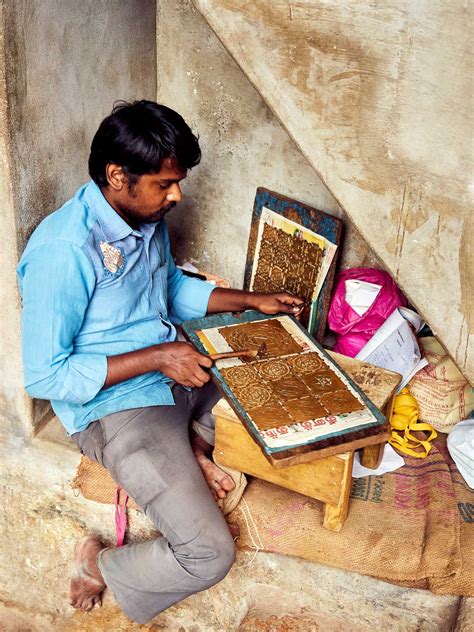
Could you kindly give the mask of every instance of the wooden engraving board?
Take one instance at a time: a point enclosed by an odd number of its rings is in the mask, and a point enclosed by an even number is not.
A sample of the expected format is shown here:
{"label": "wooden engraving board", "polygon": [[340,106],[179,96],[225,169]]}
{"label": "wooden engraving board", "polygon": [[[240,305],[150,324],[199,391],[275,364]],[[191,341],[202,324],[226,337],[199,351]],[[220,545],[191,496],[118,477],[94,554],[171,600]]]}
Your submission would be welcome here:
{"label": "wooden engraving board", "polygon": [[308,304],[303,311],[301,322],[318,341],[322,340],[325,328],[334,278],[337,255],[337,248],[340,244],[343,226],[341,220],[323,212],[264,188],[258,188],[255,200],[249,238],[244,285],[244,289],[248,290],[269,292],[286,290],[307,300]]}
{"label": "wooden engraving board", "polygon": [[217,361],[211,372],[218,386],[250,434],[273,465],[314,460],[330,453],[335,454],[385,441],[389,437],[388,424],[382,414],[351,379],[293,317],[286,315],[268,316],[255,312],[246,312],[238,316],[223,313],[183,324],[184,333],[202,353],[211,353],[259,348],[264,341],[267,345],[267,351],[264,358],[257,360],[226,359]]}

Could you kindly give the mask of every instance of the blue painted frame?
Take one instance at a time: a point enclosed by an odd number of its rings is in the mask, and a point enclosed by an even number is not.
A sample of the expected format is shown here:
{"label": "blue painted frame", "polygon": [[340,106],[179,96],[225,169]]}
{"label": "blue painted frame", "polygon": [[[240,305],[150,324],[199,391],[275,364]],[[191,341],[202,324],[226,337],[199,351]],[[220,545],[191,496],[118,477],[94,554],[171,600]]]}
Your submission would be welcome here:
{"label": "blue painted frame", "polygon": [[[329,363],[340,371],[361,397],[367,407],[375,417],[374,423],[364,425],[361,429],[372,428],[378,426],[385,426],[387,421],[384,416],[359,387],[322,347],[293,316],[285,314],[279,314],[271,316],[250,310],[239,314],[226,313],[209,315],[203,318],[186,322],[181,325],[185,335],[201,353],[208,354],[196,332],[207,329],[251,322],[273,318],[284,315],[291,319],[301,331],[302,335],[312,341],[322,353]],[[281,452],[287,452],[292,449],[287,447],[279,448],[271,448],[266,445],[253,425],[248,415],[227,384],[224,378],[215,365],[210,370],[214,380],[228,401],[232,408],[253,438],[267,456]],[[310,440],[299,445],[314,445],[317,450],[317,443],[331,438],[353,433],[357,431],[357,427],[328,434],[323,437]]]}
{"label": "blue painted frame", "polygon": [[244,289],[249,290],[255,256],[258,227],[263,207],[294,221],[327,239],[338,246],[337,250],[317,300],[315,321],[310,328],[310,332],[318,341],[322,341],[325,331],[340,244],[342,239],[343,225],[341,220],[328,214],[259,186],[256,193],[252,217],[245,271],[244,284]]}

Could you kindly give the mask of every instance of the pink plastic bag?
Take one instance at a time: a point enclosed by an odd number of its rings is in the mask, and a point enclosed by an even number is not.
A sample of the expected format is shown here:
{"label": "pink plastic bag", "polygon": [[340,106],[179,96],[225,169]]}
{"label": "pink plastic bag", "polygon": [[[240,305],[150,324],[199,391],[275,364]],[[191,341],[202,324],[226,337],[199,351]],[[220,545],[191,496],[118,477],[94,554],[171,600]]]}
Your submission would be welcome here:
{"label": "pink plastic bag", "polygon": [[[328,316],[328,323],[331,330],[338,334],[334,351],[350,357],[355,357],[358,353],[394,310],[398,307],[407,305],[406,299],[388,273],[382,270],[366,268],[353,268],[344,271],[337,275],[334,291]],[[345,281],[350,279],[358,280],[377,284],[382,286],[374,302],[361,317],[345,300]]]}

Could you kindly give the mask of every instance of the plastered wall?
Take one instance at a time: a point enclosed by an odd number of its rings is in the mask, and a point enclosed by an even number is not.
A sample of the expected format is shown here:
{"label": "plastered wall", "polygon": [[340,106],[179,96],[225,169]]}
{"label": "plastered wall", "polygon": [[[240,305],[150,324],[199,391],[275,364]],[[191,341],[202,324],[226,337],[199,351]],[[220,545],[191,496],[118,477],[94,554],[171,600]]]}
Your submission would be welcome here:
{"label": "plastered wall", "polygon": [[[31,408],[22,386],[20,355],[19,302],[14,267],[28,237],[43,217],[63,204],[87,178],[87,160],[92,136],[102,118],[110,112],[116,99],[156,98],[155,0],[122,0],[118,2],[83,0],[22,0],[22,2],[1,2],[1,48],[0,63],[3,76],[0,84],[1,128],[0,145],[1,157],[0,192],[3,216],[2,221],[2,312],[1,346],[2,350],[2,371],[0,420],[15,432],[31,426]],[[33,419],[40,419],[48,404],[35,401]]]}
{"label": "plastered wall", "polygon": [[8,121],[8,104],[6,92],[6,73],[3,23],[4,7],[0,3],[0,200],[2,215],[0,226],[0,240],[2,244],[0,251],[0,269],[1,273],[0,294],[1,313],[0,320],[0,370],[2,375],[0,390],[0,428],[15,427],[20,419],[30,419],[32,411],[30,400],[19,386],[22,381],[21,364],[18,359],[20,339],[19,304],[16,288],[15,265],[17,258],[17,248],[11,165],[11,146]]}
{"label": "plastered wall", "polygon": [[[263,186],[343,218],[345,214],[326,187],[205,21],[188,0],[161,0],[157,6],[157,58],[158,100],[181,112],[195,132],[199,134],[203,156],[200,164],[189,175],[183,187],[185,199],[168,217],[175,254],[179,262],[190,258],[201,267],[224,276],[236,287],[241,287],[254,197],[257,186]],[[344,266],[361,265],[380,265],[351,224],[347,223],[342,262]]]}
{"label": "plastered wall", "polygon": [[472,181],[474,112],[473,103],[473,4],[462,0],[443,1],[421,0],[380,0],[374,1],[277,0],[193,0],[226,47],[350,217],[350,219],[426,320],[467,377],[474,380],[474,294]]}

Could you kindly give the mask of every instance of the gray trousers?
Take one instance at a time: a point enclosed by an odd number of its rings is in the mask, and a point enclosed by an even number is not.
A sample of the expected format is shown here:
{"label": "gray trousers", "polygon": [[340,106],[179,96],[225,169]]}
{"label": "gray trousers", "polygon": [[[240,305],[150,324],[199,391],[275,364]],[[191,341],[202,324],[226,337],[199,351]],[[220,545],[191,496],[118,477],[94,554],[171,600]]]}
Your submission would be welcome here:
{"label": "gray trousers", "polygon": [[225,577],[235,560],[235,546],[226,523],[206,483],[190,446],[189,433],[190,422],[208,413],[219,398],[216,388],[211,382],[201,388],[188,390],[178,385],[172,387],[176,405],[132,409],[113,414],[94,422],[83,431],[73,435],[82,453],[106,467],[116,482],[128,492],[163,535],[152,541],[105,549],[99,554],[97,562],[106,584],[110,588],[123,611],[133,620],[139,623],[145,623],[170,606],[192,594],[210,587]]}

